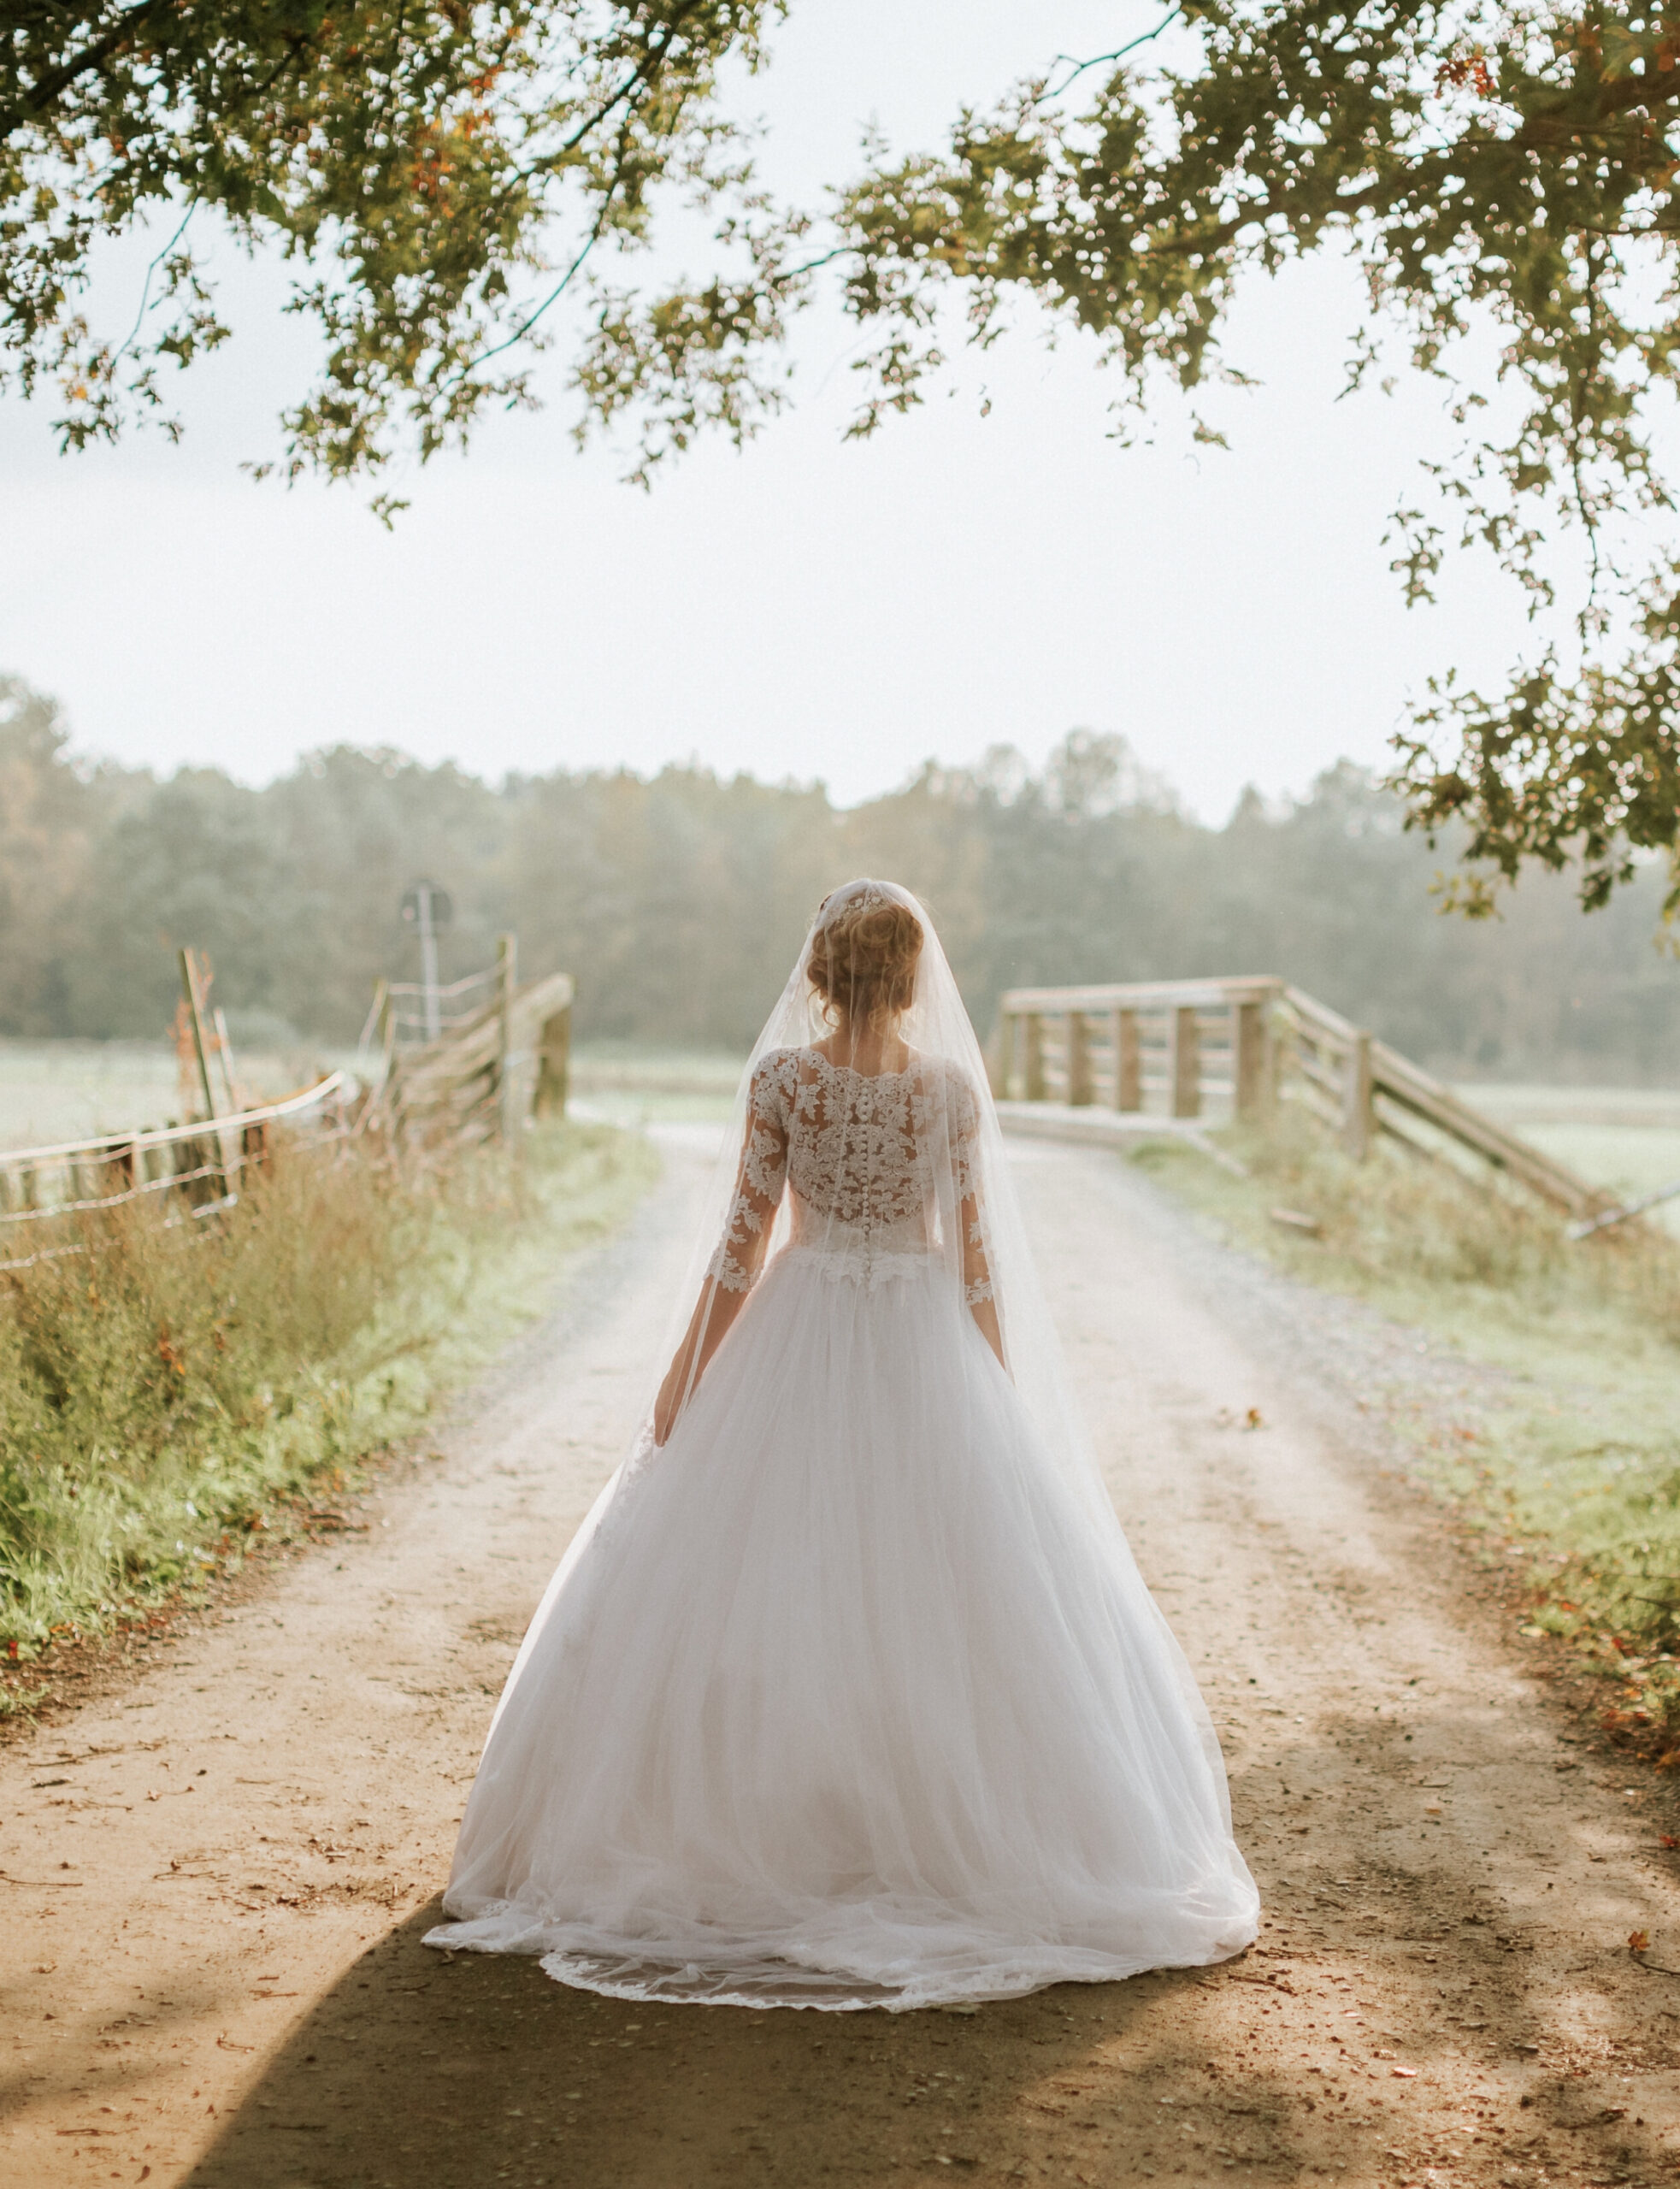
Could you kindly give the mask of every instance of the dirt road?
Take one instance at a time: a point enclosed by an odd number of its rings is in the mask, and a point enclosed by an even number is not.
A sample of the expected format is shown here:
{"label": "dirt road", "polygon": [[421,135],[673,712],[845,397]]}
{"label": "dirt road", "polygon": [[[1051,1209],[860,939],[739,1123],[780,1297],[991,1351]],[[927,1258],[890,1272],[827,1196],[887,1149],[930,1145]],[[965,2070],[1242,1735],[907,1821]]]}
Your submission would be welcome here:
{"label": "dirt road", "polygon": [[558,1318],[522,1349],[485,1401],[365,1503],[363,1532],[280,1570],[254,1599],[190,1631],[126,1692],[33,1734],[0,1756],[0,1911],[3,1911],[4,2179],[35,2189],[111,2180],[233,2189],[474,2189],[500,2183],[627,2189],[1014,2180],[1123,2184],[1166,2177],[1400,2185],[1667,2180],[1680,2166],[1680,1981],[1630,1961],[1627,1934],[1648,1930],[1654,1962],[1680,1968],[1680,1891],[1655,1791],[1556,1714],[1510,1619],[1478,1607],[1441,1519],[1388,1472],[1397,1413],[1475,1409],[1475,1379],[1371,1318],[1293,1289],[1203,1238],[1138,1175],[1102,1151],[1021,1146],[1018,1169],[1057,1310],[1122,1513],[1226,1737],[1237,1824],[1267,1903],[1261,1944],[1225,1969],[1055,1991],[970,2013],[837,2016],[622,2006],[564,1991],[529,1963],[425,1953],[460,1804],[499,1680],[551,1567],[622,1447],[685,1242],[699,1153],[672,1135],[667,1190],[577,1272]]}

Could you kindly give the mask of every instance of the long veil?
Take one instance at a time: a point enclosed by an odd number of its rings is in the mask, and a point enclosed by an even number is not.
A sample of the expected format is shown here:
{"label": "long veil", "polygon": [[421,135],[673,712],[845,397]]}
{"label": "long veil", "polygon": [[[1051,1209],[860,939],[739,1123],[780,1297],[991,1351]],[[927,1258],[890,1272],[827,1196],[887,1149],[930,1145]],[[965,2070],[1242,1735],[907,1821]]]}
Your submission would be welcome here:
{"label": "long veil", "polygon": [[[675,1414],[669,1382],[561,1563],[508,1679],[464,1821],[437,1945],[540,1953],[551,1975],[617,1997],[847,2008],[1006,1997],[1051,1982],[1222,1959],[1255,1935],[1256,1891],[1234,1844],[1218,1745],[1185,1661],[1135,1569],[1080,1419],[1029,1245],[974,1033],[927,912],[896,885],[864,879],[827,899],[748,1062],[658,1366],[703,1359],[694,1333],[722,1333]],[[887,1037],[829,1055],[811,962],[831,997],[843,971],[852,1038],[862,993],[902,1018],[907,1058]]]}
{"label": "long veil", "polygon": [[[1005,1365],[1052,1454],[1096,1527],[1124,1543],[1081,1418],[1024,1225],[978,1041],[929,913],[911,892],[893,883],[868,877],[851,881],[823,900],[741,1074],[721,1154],[703,1199],[698,1231],[659,1357],[660,1369],[671,1359],[696,1313],[728,1278],[722,1247],[738,1218],[754,1165],[753,1112],[787,1052],[807,1049],[833,1028],[806,970],[820,929],[849,908],[887,902],[905,907],[921,925],[923,945],[901,1031],[913,1055],[917,1137],[923,1159],[920,1188],[935,1216],[933,1242],[947,1264],[952,1287],[971,1293],[977,1244],[1001,1330]],[[862,1168],[880,1159],[868,1134],[832,1135],[829,1206],[869,1199]],[[759,1269],[791,1241],[793,1196],[783,1193],[758,1259]],[[824,1236],[814,1240],[809,1208],[800,1211],[805,1240],[832,1252],[844,1216],[819,1218]],[[635,1455],[644,1460],[652,1449],[651,1390]]]}

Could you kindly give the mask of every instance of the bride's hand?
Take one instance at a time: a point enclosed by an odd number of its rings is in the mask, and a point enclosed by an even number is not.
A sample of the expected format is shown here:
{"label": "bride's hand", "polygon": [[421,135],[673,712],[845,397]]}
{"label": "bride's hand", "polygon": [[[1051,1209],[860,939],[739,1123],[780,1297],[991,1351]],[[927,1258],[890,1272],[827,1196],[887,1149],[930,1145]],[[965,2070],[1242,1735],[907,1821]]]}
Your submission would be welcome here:
{"label": "bride's hand", "polygon": [[653,1439],[656,1449],[663,1447],[668,1441],[681,1410],[684,1379],[681,1358],[674,1360],[659,1388],[653,1411]]}

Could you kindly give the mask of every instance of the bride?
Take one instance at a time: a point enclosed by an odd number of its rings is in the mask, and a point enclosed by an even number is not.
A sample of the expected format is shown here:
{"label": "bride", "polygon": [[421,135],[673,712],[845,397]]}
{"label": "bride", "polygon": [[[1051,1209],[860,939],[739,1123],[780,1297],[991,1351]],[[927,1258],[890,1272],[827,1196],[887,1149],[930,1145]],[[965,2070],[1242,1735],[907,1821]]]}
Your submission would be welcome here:
{"label": "bride", "polygon": [[926,912],[896,885],[858,880],[826,899],[744,1077],[737,1123],[679,1314],[693,1301],[646,1424],[563,1560],[513,1667],[471,1791],[434,1946],[533,1955],[560,1981],[622,1997],[828,2008],[914,2007],[1009,1997],[1062,1980],[1103,1980],[1234,1956],[1257,1934],[1258,1893],[1235,1842],[1217,1742],[1187,1663],[1140,1578],[1085,1441],[1023,1234],[973,1033]]}

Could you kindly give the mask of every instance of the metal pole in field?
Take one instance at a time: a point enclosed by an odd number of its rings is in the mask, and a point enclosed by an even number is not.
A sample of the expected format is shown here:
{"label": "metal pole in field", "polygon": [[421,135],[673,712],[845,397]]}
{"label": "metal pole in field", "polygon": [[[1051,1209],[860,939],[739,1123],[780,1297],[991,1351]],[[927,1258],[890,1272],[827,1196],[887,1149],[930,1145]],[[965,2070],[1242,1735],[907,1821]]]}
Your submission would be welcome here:
{"label": "metal pole in field", "polygon": [[441,1021],[437,937],[452,919],[453,904],[447,892],[434,882],[423,879],[410,885],[404,893],[400,905],[401,918],[416,930],[420,946],[423,1026],[427,1043],[435,1043],[441,1035]]}

